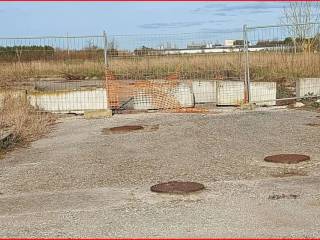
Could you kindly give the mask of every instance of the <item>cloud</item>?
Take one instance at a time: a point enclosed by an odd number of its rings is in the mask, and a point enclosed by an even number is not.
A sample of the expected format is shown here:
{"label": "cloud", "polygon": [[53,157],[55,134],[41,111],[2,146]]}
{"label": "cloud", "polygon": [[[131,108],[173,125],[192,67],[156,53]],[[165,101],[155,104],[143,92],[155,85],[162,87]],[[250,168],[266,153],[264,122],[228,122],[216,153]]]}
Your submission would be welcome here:
{"label": "cloud", "polygon": [[145,24],[138,26],[141,28],[148,29],[152,29],[169,28],[182,28],[195,26],[199,26],[207,22],[203,21],[195,21],[193,22],[180,22],[162,23],[153,23]]}
{"label": "cloud", "polygon": [[219,20],[210,20],[206,22],[208,23],[224,23],[232,21],[231,19],[221,19]]}
{"label": "cloud", "polygon": [[227,28],[229,29],[221,28],[201,28],[200,31],[209,32],[216,34],[220,34],[221,36],[221,34],[236,33],[242,33],[242,28]]}
{"label": "cloud", "polygon": [[212,4],[204,6],[206,8],[213,9],[211,8],[216,8],[216,11],[220,11],[222,12],[229,11],[227,12],[234,11],[245,10],[243,11],[252,10],[266,10],[281,9],[283,8],[283,4],[272,4],[264,2],[260,2],[262,3],[245,3],[229,5],[226,4],[226,5],[217,8]]}
{"label": "cloud", "polygon": [[248,13],[253,14],[259,14],[272,13],[272,10],[251,10],[253,11],[249,11]]}
{"label": "cloud", "polygon": [[139,26],[140,28],[149,29],[156,29],[167,28],[165,29],[172,28],[185,28],[195,26],[200,26],[206,24],[206,23],[213,24],[223,23],[231,21],[232,20],[227,19],[223,19],[221,20],[215,20],[203,21],[185,22],[180,22],[162,23],[154,23],[144,24]]}
{"label": "cloud", "polygon": [[[284,7],[285,3],[271,3],[262,2],[260,3],[228,3],[224,4],[218,3],[214,3],[205,5],[201,8],[197,8],[190,11],[193,13],[214,13],[214,15],[221,16],[236,16],[235,13],[244,12],[252,14],[257,13],[269,13],[273,11],[274,10],[281,9]],[[232,12],[234,14],[229,14]]]}

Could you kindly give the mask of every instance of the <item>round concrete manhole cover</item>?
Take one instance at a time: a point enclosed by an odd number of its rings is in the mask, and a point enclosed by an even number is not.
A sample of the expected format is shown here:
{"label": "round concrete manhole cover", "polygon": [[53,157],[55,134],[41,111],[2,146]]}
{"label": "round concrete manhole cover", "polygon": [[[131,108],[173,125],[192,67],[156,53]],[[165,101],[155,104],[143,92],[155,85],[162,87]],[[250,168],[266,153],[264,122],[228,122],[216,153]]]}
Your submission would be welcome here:
{"label": "round concrete manhole cover", "polygon": [[151,191],[153,192],[162,193],[171,193],[180,194],[189,193],[197,191],[202,190],[205,188],[203,184],[198,183],[194,182],[185,182],[175,181],[171,181],[169,182],[157,184],[151,187]]}
{"label": "round concrete manhole cover", "polygon": [[278,163],[291,164],[295,164],[304,161],[310,160],[310,157],[306,155],[294,154],[277,154],[279,155],[274,155],[265,157],[264,160],[268,162]]}

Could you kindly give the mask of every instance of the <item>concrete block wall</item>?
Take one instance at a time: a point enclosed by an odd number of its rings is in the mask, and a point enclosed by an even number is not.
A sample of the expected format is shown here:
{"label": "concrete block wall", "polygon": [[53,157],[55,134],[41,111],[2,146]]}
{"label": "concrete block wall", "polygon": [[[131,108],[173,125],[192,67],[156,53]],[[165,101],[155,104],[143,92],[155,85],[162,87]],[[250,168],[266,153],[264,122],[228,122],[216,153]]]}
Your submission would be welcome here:
{"label": "concrete block wall", "polygon": [[320,78],[301,78],[296,81],[296,96],[299,97],[303,97],[309,95],[319,95],[320,97]]}
{"label": "concrete block wall", "polygon": [[[180,90],[175,92],[175,98],[180,102],[183,107],[192,107],[193,103],[191,99],[193,93],[194,97],[194,101],[196,104],[201,103],[215,103],[221,106],[228,106],[239,105],[243,102],[244,98],[244,83],[241,81],[216,81],[201,80],[197,81],[192,81],[192,91],[188,90],[189,86],[185,85]],[[269,101],[276,99],[276,82],[252,82],[250,86],[251,88],[251,101],[256,103],[258,105],[267,105],[269,106],[276,105],[276,101]],[[136,95],[134,102],[135,109],[143,110],[148,109],[157,109],[152,104],[152,96],[142,92],[141,92]]]}
{"label": "concrete block wall", "polygon": [[[193,107],[195,103],[215,103],[221,106],[238,105],[243,102],[244,96],[244,83],[241,81],[220,81],[198,80],[194,80],[190,82],[181,83],[176,87],[168,92],[167,97],[162,93],[157,93],[160,102],[175,101],[183,107]],[[13,96],[27,97],[31,104],[44,110],[55,112],[83,112],[89,110],[97,110],[108,109],[108,102],[107,91],[103,88],[93,88],[93,89],[54,91],[34,91],[27,94],[25,90],[21,91],[0,91],[0,107],[5,94],[11,93]],[[276,82],[251,82],[251,101],[259,105],[275,105],[277,101],[266,101],[276,99]],[[142,92],[137,92],[133,101],[133,108],[137,110],[157,109],[157,106],[153,106],[155,102],[153,98],[155,93],[151,93]],[[297,93],[303,94],[311,91],[320,94],[320,78],[315,79],[301,79],[297,84]]]}

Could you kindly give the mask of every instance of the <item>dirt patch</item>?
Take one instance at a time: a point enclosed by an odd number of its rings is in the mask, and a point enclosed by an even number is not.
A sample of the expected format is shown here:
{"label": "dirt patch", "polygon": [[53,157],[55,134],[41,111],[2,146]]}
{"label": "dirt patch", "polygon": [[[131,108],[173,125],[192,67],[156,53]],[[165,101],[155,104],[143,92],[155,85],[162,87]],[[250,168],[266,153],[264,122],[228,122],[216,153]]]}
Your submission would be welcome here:
{"label": "dirt patch", "polygon": [[125,126],[121,126],[109,128],[105,128],[101,131],[106,135],[111,134],[120,134],[132,132],[139,132],[143,131],[147,132],[154,131],[159,129],[159,125],[123,125]]}
{"label": "dirt patch", "polygon": [[278,163],[291,164],[295,164],[304,161],[310,160],[310,157],[306,155],[294,154],[277,154],[279,155],[274,155],[268,156],[264,158],[264,161],[269,162]]}
{"label": "dirt patch", "polygon": [[152,186],[150,189],[152,192],[165,193],[170,193],[181,194],[193,192],[197,191],[202,190],[205,188],[203,184],[198,183],[194,182],[186,182],[172,181],[170,182],[157,184]]}
{"label": "dirt patch", "polygon": [[272,194],[274,195],[270,195],[268,198],[269,200],[273,200],[286,199],[296,199],[300,196],[297,194]]}

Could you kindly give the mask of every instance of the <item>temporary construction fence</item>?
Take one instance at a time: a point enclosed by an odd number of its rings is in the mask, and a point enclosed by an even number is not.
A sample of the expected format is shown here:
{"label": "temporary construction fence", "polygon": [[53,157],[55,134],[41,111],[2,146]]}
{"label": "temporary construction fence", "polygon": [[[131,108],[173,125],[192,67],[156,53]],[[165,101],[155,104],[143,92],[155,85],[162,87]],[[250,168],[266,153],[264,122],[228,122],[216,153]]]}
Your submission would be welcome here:
{"label": "temporary construction fence", "polygon": [[60,37],[0,38],[0,84],[7,89],[20,88],[28,90],[28,97],[32,104],[49,111],[80,111],[109,108],[116,111],[127,110],[145,110],[156,109],[188,112],[197,111],[195,107],[203,108],[212,105],[238,105],[249,102],[261,105],[273,105],[284,103],[284,100],[320,96],[320,75],[319,22],[299,25],[285,25],[252,27],[244,26],[242,31],[205,32],[177,34],[109,35],[75,37],[69,36]]}
{"label": "temporary construction fence", "polygon": [[22,85],[22,83],[29,83],[33,80],[37,80],[45,78],[55,78],[69,80],[80,80],[96,78],[102,79],[104,76],[104,65],[106,61],[106,34],[94,36],[59,36],[8,38],[4,37],[0,37],[0,87]]}
{"label": "temporary construction fence", "polygon": [[[320,96],[320,23],[309,23],[307,24],[283,25],[248,27],[244,27],[245,36],[248,43],[246,63],[248,67],[247,72],[249,82],[276,82],[277,88],[276,102],[280,103],[286,100]],[[251,102],[258,102],[253,99],[253,92],[250,99]],[[269,93],[267,92],[260,92],[261,96]],[[273,102],[276,99],[268,99]]]}
{"label": "temporary construction fence", "polygon": [[107,46],[106,34],[92,36],[53,36],[10,38],[0,37],[0,90],[0,100],[5,93],[12,94],[14,89],[15,95],[19,96],[27,91],[29,101],[34,105],[45,110],[57,112],[81,111],[92,109],[103,109],[108,107],[108,101],[105,86],[105,70]]}
{"label": "temporary construction fence", "polygon": [[[122,35],[112,36],[112,50],[108,56],[108,63],[106,74],[109,101],[111,109],[121,110],[128,109],[143,110],[154,109],[187,111],[188,108],[192,108],[199,103],[216,104],[216,81],[221,80],[225,80],[237,82],[243,82],[243,50],[242,31],[236,31],[234,32],[207,32],[178,34],[156,35]],[[238,39],[230,44],[228,44],[228,39]]]}

